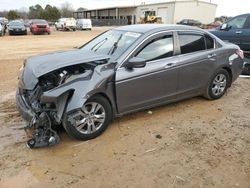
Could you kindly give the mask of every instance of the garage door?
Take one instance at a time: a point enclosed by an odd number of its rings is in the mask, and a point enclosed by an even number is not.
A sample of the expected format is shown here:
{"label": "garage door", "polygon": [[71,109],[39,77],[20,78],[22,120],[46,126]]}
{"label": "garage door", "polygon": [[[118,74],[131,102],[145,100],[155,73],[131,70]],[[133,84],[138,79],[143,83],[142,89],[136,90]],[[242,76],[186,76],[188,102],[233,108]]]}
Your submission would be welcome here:
{"label": "garage door", "polygon": [[158,8],[158,12],[157,16],[162,17],[162,21],[165,25],[167,22],[167,8]]}

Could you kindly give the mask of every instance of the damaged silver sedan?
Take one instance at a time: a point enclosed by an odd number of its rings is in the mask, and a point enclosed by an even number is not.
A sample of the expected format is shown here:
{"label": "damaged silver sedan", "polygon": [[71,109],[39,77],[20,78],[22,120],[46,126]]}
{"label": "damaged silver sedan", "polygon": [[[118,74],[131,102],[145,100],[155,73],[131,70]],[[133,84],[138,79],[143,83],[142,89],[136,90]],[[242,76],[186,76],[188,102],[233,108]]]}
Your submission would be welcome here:
{"label": "damaged silver sedan", "polygon": [[242,70],[243,64],[243,54],[237,45],[225,43],[211,34],[196,28],[185,26],[150,24],[146,25],[137,25],[120,27],[103,33],[78,49],[52,53],[28,58],[24,63],[20,71],[18,88],[16,98],[18,108],[23,118],[29,122],[26,131],[30,138],[27,143],[30,148],[54,145],[59,142],[59,137],[52,127],[63,125],[67,133],[76,139],[87,140],[95,138],[104,132],[111,120],[116,117],[129,113],[196,96],[204,96],[209,99],[217,99],[223,96],[228,88],[238,77]]}

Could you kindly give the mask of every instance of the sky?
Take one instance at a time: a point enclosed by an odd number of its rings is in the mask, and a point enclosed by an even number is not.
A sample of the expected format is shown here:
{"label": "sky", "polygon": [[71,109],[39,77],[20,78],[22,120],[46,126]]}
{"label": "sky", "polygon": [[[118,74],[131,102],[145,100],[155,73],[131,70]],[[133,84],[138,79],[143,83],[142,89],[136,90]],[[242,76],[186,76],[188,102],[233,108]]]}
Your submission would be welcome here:
{"label": "sky", "polygon": [[[141,4],[141,2],[145,2],[146,4],[159,2],[174,1],[172,0],[68,0],[68,2],[72,4],[75,9],[82,7],[90,9],[95,8],[107,7],[112,6],[117,6],[128,5]],[[216,16],[235,16],[240,14],[249,13],[250,13],[250,0],[211,0],[212,4],[213,3],[218,5],[217,7],[217,11]],[[30,6],[38,4],[42,5],[43,7],[47,4],[48,4],[59,7],[67,0],[0,0],[0,11],[5,10],[17,9],[17,10],[21,9],[25,10],[26,7],[26,9]],[[208,1],[209,3],[210,0],[202,0],[204,1]]]}

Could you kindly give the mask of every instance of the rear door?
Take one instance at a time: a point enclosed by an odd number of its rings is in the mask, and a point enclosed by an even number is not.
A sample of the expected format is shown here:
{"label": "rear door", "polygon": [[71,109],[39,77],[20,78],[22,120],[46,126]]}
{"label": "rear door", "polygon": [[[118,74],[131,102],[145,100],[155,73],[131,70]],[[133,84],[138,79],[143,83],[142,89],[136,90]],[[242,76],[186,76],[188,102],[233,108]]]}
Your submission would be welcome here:
{"label": "rear door", "polygon": [[180,68],[179,79],[178,94],[177,98],[184,98],[202,93],[205,86],[216,66],[216,52],[214,39],[209,36],[209,35],[201,33],[187,32],[178,32],[180,51],[178,67]]}

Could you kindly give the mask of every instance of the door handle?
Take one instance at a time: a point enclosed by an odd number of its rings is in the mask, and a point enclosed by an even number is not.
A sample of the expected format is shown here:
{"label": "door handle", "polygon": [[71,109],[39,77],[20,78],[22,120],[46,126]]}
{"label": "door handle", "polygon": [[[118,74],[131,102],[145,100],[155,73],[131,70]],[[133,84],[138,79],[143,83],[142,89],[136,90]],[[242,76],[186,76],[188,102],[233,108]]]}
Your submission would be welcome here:
{"label": "door handle", "polygon": [[169,68],[174,66],[176,63],[170,62],[172,63],[167,63],[165,66],[165,68]]}
{"label": "door handle", "polygon": [[239,34],[243,33],[241,32],[243,31],[237,31],[234,33]]}
{"label": "door handle", "polygon": [[171,66],[175,64],[173,63],[167,63],[167,66]]}
{"label": "door handle", "polygon": [[208,57],[210,59],[214,58],[215,56],[216,58],[216,54],[214,52],[213,54],[209,54]]}

